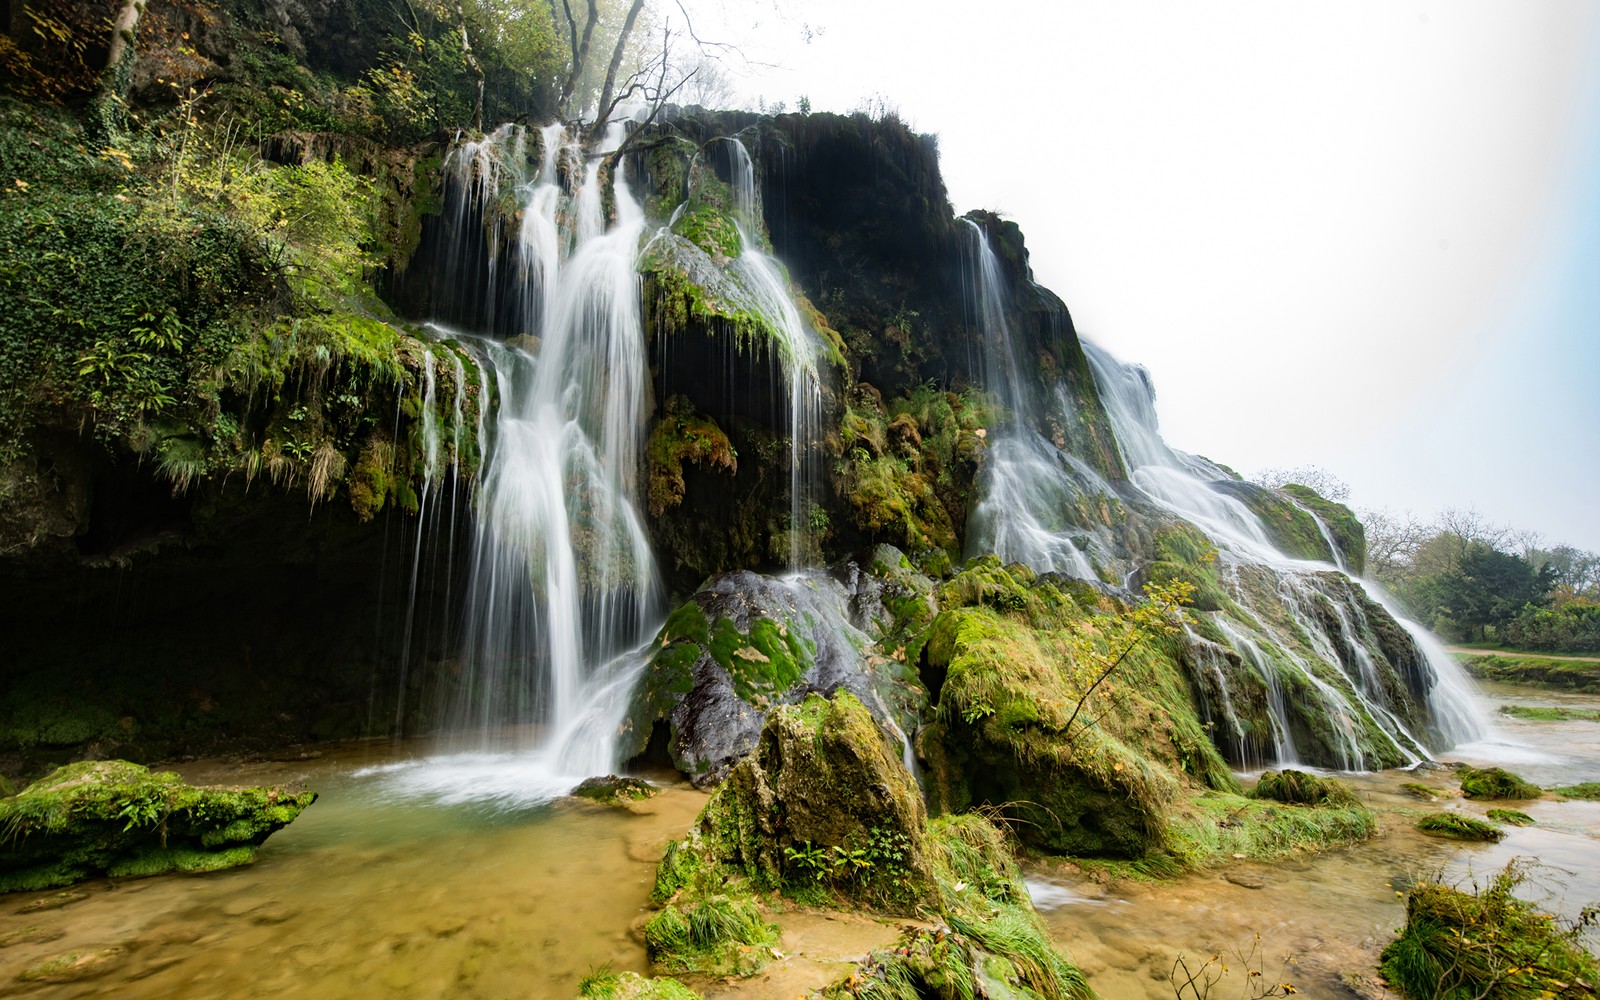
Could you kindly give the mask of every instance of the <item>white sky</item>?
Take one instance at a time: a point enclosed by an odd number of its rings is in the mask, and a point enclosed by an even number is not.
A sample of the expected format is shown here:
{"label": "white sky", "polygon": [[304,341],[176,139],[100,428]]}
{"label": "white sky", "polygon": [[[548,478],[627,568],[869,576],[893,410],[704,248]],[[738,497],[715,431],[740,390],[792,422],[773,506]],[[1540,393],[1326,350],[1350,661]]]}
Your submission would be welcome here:
{"label": "white sky", "polygon": [[919,130],[939,134],[944,173],[956,211],[991,207],[1023,226],[1037,279],[1064,297],[1082,334],[1153,371],[1167,440],[1249,473],[1270,466],[1320,465],[1352,484],[1355,505],[1433,511],[1465,506],[1557,541],[1600,551],[1600,2],[1577,0],[1110,2],[795,0],[781,5],[700,0],[695,14],[760,62],[734,81],[746,102],[809,99],[814,110],[850,111],[879,96]]}

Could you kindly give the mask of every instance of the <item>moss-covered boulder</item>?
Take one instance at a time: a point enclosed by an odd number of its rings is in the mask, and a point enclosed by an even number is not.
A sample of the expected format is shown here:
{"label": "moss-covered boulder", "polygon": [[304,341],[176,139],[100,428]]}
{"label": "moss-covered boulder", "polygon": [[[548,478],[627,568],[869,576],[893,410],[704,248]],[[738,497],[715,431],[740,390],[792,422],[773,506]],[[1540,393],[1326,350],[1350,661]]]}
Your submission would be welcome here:
{"label": "moss-covered boulder", "polygon": [[1468,767],[1460,772],[1462,794],[1467,798],[1486,800],[1525,800],[1541,798],[1543,790],[1538,786],[1526,781],[1514,773],[1499,767],[1479,768]]}
{"label": "moss-covered boulder", "polygon": [[187,785],[175,772],[155,772],[124,761],[95,761],[67,765],[27,787],[20,794],[0,802],[0,892],[34,890],[70,884],[93,876],[136,877],[178,871],[209,871],[249,863],[266,838],[292,821],[317,798],[315,792],[276,788],[204,788]]}
{"label": "moss-covered boulder", "polygon": [[923,703],[913,666],[875,651],[872,638],[852,623],[854,595],[837,580],[821,573],[782,579],[741,571],[716,576],[671,615],[656,638],[651,659],[634,691],[623,734],[626,752],[639,755],[658,739],[676,766],[700,787],[708,787],[722,780],[734,765],[754,749],[764,721],[776,706],[797,704],[811,694],[849,690],[888,726],[910,728]]}
{"label": "moss-covered boulder", "polygon": [[708,868],[762,891],[781,890],[808,899],[837,895],[882,909],[906,912],[934,894],[924,829],[926,817],[920,790],[900,759],[900,750],[856,697],[843,690],[829,699],[813,695],[800,705],[779,707],[768,719],[755,752],[739,763],[706,806],[687,842],[670,850],[658,873],[657,895],[664,898],[704,880],[695,871]]}
{"label": "moss-covered boulder", "polygon": [[587,778],[571,791],[572,797],[604,805],[622,805],[651,798],[658,794],[657,789],[648,782],[638,778],[610,775]]}
{"label": "moss-covered boulder", "polygon": [[663,977],[647,978],[631,972],[619,973],[601,973],[589,976],[580,982],[578,996],[587,1000],[699,1000],[701,994],[697,993],[675,980]]}
{"label": "moss-covered boulder", "polygon": [[1324,804],[1346,806],[1360,804],[1354,791],[1347,783],[1335,778],[1321,776],[1294,769],[1285,769],[1281,771],[1268,771],[1262,774],[1255,787],[1248,793],[1250,798],[1269,799],[1290,804],[1309,805],[1320,805]]}
{"label": "moss-covered boulder", "polygon": [[1454,811],[1441,811],[1425,815],[1417,821],[1417,828],[1432,835],[1459,840],[1497,842],[1505,836],[1504,832],[1492,823]]}
{"label": "moss-covered boulder", "polygon": [[1030,584],[1028,571],[979,560],[939,592],[945,608],[934,622],[923,659],[938,705],[936,721],[924,730],[919,746],[929,762],[931,794],[940,810],[959,811],[984,803],[1015,811],[1024,841],[1052,853],[1137,858],[1166,846],[1172,806],[1187,786],[1239,789],[1198,719],[1176,657],[1172,620],[1162,624],[1139,606],[1117,604],[1103,611],[1098,590],[1081,594],[1088,607],[1047,579]]}
{"label": "moss-covered boulder", "polygon": [[939,892],[934,927],[909,927],[891,947],[871,953],[848,975],[822,991],[828,1000],[897,998],[1013,997],[1031,1000],[1085,1000],[1095,995],[1078,968],[1055,946],[1043,922],[1033,908],[1020,872],[1002,835],[992,824],[974,814],[940,818],[930,823],[928,840]]}

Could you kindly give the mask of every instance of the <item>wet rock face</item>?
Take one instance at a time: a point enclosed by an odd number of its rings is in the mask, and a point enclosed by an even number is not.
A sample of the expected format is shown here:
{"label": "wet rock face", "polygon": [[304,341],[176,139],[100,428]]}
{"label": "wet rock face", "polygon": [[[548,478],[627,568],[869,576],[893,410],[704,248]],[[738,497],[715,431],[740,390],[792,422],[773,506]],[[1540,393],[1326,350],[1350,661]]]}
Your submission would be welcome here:
{"label": "wet rock face", "polygon": [[64,766],[0,804],[0,826],[9,836],[0,850],[0,892],[33,890],[69,884],[95,876],[136,877],[177,871],[196,872],[232,867],[253,861],[255,849],[273,833],[292,821],[317,798],[315,792],[278,788],[203,788],[187,785],[173,772],[157,772],[123,761],[95,761]]}
{"label": "wet rock face", "polygon": [[754,750],[767,715],[777,706],[798,704],[809,695],[849,691],[881,718],[890,717],[883,689],[894,684],[891,675],[904,667],[871,653],[872,638],[850,622],[850,595],[839,581],[819,572],[782,580],[743,570],[715,577],[670,617],[657,639],[651,663],[636,690],[627,722],[634,754],[644,751],[656,723],[666,723],[671,734],[668,748],[674,764],[702,788],[719,783],[739,760]]}

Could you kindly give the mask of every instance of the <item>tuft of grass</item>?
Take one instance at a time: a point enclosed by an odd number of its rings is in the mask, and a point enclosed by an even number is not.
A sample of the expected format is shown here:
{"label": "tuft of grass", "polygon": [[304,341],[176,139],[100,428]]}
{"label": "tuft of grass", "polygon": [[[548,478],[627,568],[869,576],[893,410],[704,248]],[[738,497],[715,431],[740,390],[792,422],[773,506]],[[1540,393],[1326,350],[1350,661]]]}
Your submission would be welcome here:
{"label": "tuft of grass", "polygon": [[1499,709],[1500,714],[1519,719],[1539,721],[1583,721],[1600,722],[1600,711],[1551,706],[1502,705]]}
{"label": "tuft of grass", "polygon": [[1518,810],[1497,808],[1488,810],[1487,815],[1491,821],[1519,827],[1533,825],[1535,821],[1531,816]]}
{"label": "tuft of grass", "polygon": [[1586,907],[1578,921],[1564,924],[1515,896],[1518,886],[1529,880],[1527,862],[1515,858],[1485,886],[1465,889],[1424,882],[1413,887],[1407,896],[1407,921],[1399,937],[1382,952],[1383,975],[1410,998],[1476,998],[1593,997],[1600,964],[1581,946],[1581,937],[1596,921],[1597,907]]}
{"label": "tuft of grass", "polygon": [[1475,841],[1496,842],[1504,838],[1504,832],[1490,823],[1456,812],[1437,812],[1426,815],[1417,821],[1417,827],[1427,833],[1450,838]]}
{"label": "tuft of grass", "polygon": [[609,966],[604,966],[579,980],[578,997],[588,1000],[700,1000],[701,995],[673,979],[663,977],[647,978],[631,972],[618,974],[610,971]]}
{"label": "tuft of grass", "polygon": [[1496,767],[1480,769],[1468,767],[1461,772],[1461,789],[1466,798],[1496,800],[1517,800],[1536,799],[1542,796],[1543,790],[1509,771]]}
{"label": "tuft of grass", "polygon": [[1429,801],[1436,800],[1444,794],[1442,791],[1418,782],[1407,782],[1400,785],[1401,789],[1418,798]]}
{"label": "tuft of grass", "polygon": [[779,936],[776,925],[765,922],[754,900],[723,895],[710,895],[682,905],[669,904],[645,926],[646,947],[653,962],[669,972],[690,972],[708,975],[749,975],[765,965]]}
{"label": "tuft of grass", "polygon": [[1584,782],[1575,785],[1559,787],[1549,789],[1550,792],[1572,799],[1600,800],[1600,782]]}
{"label": "tuft of grass", "polygon": [[1359,800],[1350,786],[1339,779],[1319,776],[1293,769],[1286,769],[1280,772],[1268,771],[1263,774],[1255,787],[1248,792],[1248,797],[1256,799],[1270,799],[1289,804],[1310,805],[1359,806]]}

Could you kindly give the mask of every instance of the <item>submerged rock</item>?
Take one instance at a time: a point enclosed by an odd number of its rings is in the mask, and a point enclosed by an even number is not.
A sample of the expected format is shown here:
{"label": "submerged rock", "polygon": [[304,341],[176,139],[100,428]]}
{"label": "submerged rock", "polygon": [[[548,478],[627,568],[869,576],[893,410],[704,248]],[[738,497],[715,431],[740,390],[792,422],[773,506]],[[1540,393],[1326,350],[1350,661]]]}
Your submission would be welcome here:
{"label": "submerged rock", "polygon": [[37,781],[15,797],[0,802],[0,828],[9,834],[0,849],[0,892],[34,890],[71,884],[94,876],[135,877],[178,871],[209,871],[249,863],[264,839],[296,818],[316,797],[316,792],[274,788],[204,788],[187,785],[175,772],[156,772],[125,761],[96,761],[70,764]]}

